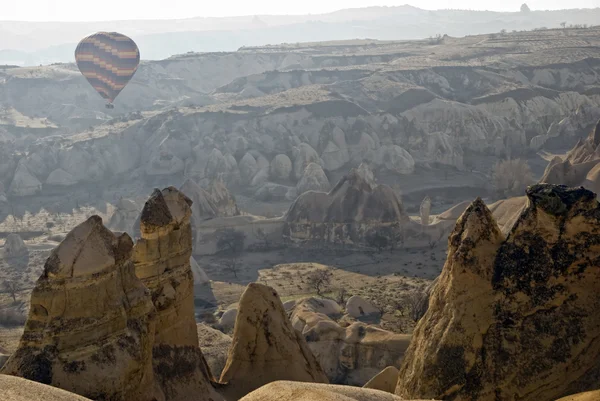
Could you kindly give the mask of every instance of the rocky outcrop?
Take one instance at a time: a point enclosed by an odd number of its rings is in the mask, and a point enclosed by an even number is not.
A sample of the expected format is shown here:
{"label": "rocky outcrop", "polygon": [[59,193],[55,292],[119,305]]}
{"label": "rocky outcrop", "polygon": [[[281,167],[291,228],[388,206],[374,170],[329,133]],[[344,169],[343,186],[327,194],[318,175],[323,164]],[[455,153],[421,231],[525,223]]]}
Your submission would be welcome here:
{"label": "rocky outcrop", "polygon": [[290,381],[279,381],[277,382],[268,384],[242,398],[240,401],[404,401],[400,397],[384,392],[372,389],[364,389],[347,386],[310,383],[302,383]]}
{"label": "rocky outcrop", "polygon": [[296,333],[289,320],[277,293],[271,288],[260,284],[250,283],[241,297],[233,335],[233,343],[230,349],[227,362],[219,381],[228,385],[228,393],[238,398],[268,383],[281,380],[328,383],[327,378],[303,338]]}
{"label": "rocky outcrop", "polygon": [[140,226],[141,237],[135,245],[133,256],[136,274],[149,290],[156,310],[155,336],[152,353],[153,357],[154,376],[161,387],[167,400],[181,400],[193,398],[206,401],[219,399],[209,381],[212,376],[199,347],[194,314],[194,281],[190,261],[192,250],[192,236],[190,222],[192,201],[172,186],[161,191],[156,189],[145,205],[141,213]]}
{"label": "rocky outcrop", "polygon": [[228,335],[222,332],[204,324],[197,324],[197,330],[200,347],[212,374],[219,378],[226,364],[229,349],[232,343],[232,338]]}
{"label": "rocky outcrop", "polygon": [[240,213],[235,198],[227,188],[221,176],[219,176],[212,180],[209,185],[207,191],[210,195],[211,199],[215,205],[217,209],[219,217],[231,217],[240,215]]}
{"label": "rocky outcrop", "polygon": [[4,257],[8,258],[12,258],[24,256],[28,254],[28,249],[20,235],[15,233],[12,233],[7,236],[4,246]]}
{"label": "rocky outcrop", "polygon": [[78,182],[76,178],[71,174],[62,169],[58,168],[50,173],[45,181],[45,185],[53,187],[66,187],[74,185]]}
{"label": "rocky outcrop", "polygon": [[381,371],[382,366],[399,366],[410,339],[409,335],[396,334],[379,328],[362,323],[354,323],[347,327],[342,327],[332,319],[341,316],[342,310],[336,303],[330,300],[324,300],[309,298],[298,302],[290,313],[293,326],[305,338],[308,345],[332,383],[362,386]]}
{"label": "rocky outcrop", "polygon": [[308,166],[313,163],[321,166],[321,161],[318,154],[308,143],[302,143],[293,149],[294,160],[293,165],[293,170],[294,176],[296,180],[301,180]]}
{"label": "rocky outcrop", "polygon": [[292,163],[288,156],[283,154],[278,154],[272,161],[270,167],[270,177],[274,180],[278,181],[283,180],[288,180],[292,171]]}
{"label": "rocky outcrop", "polygon": [[240,161],[239,164],[239,168],[242,182],[246,183],[250,183],[256,174],[260,170],[257,162],[253,155],[247,152]]}
{"label": "rocky outcrop", "polygon": [[398,369],[393,366],[388,366],[363,386],[363,388],[368,388],[387,392],[393,394],[395,393],[395,390],[398,379]]}
{"label": "rocky outcrop", "polygon": [[589,392],[588,392],[572,395],[562,398],[556,401],[596,401],[600,399],[600,391],[591,391]]}
{"label": "rocky outcrop", "polygon": [[310,163],[306,168],[302,176],[296,186],[296,193],[300,195],[308,191],[328,192],[331,188],[331,186],[328,179],[320,165],[314,163]]}
{"label": "rocky outcrop", "polygon": [[399,230],[401,225],[407,223],[409,219],[398,196],[389,186],[376,184],[373,178],[373,174],[367,166],[363,164],[341,179],[329,193],[319,192],[306,192],[298,197],[287,212],[285,219],[284,235],[294,240],[301,241],[326,241],[334,243],[357,244],[366,243],[368,235],[376,230],[380,232],[388,231],[393,232]]}
{"label": "rocky outcrop", "polygon": [[129,199],[122,198],[117,202],[115,210],[110,219],[108,226],[111,230],[123,232],[126,232],[133,236],[134,225],[139,216],[141,208],[134,201]]}
{"label": "rocky outcrop", "polygon": [[388,171],[401,175],[413,174],[415,163],[413,157],[404,149],[396,145],[380,147],[375,154],[373,162],[377,167],[382,168]]}
{"label": "rocky outcrop", "polygon": [[430,224],[430,220],[429,219],[431,211],[431,200],[427,195],[422,202],[420,206],[420,212],[421,224],[426,226]]}
{"label": "rocky outcrop", "polygon": [[525,401],[551,401],[569,394],[596,389],[599,364],[600,301],[593,295],[599,291],[600,274],[594,267],[598,255],[597,238],[600,228],[600,208],[593,193],[585,189],[545,184],[538,184],[527,189],[528,204],[505,238],[489,210],[479,198],[463,213],[449,239],[448,258],[438,282],[432,290],[428,311],[415,328],[412,340],[401,367],[395,393],[405,398],[427,398],[436,397],[455,400],[478,400],[519,399]]}
{"label": "rocky outcrop", "polygon": [[22,197],[23,196],[29,196],[37,194],[41,191],[42,185],[40,181],[34,176],[30,173],[25,165],[20,163],[18,166],[8,190],[8,192],[10,195]]}
{"label": "rocky outcrop", "polygon": [[375,307],[368,301],[356,295],[349,298],[346,304],[346,310],[347,314],[356,319],[367,318],[374,316],[381,316],[381,311]]}
{"label": "rocky outcrop", "polygon": [[32,292],[29,316],[18,348],[0,372],[47,384],[94,399],[129,400],[145,400],[160,399],[161,392],[155,385],[152,366],[152,350],[155,334],[154,307],[145,287],[136,276],[131,258],[133,243],[127,234],[117,236],[103,226],[100,217],[93,216],[72,230],[46,261],[43,273]]}
{"label": "rocky outcrop", "polygon": [[21,378],[7,375],[0,375],[0,395],[4,401],[38,401],[42,400],[47,401],[91,401],[91,400],[55,387],[42,384]]}

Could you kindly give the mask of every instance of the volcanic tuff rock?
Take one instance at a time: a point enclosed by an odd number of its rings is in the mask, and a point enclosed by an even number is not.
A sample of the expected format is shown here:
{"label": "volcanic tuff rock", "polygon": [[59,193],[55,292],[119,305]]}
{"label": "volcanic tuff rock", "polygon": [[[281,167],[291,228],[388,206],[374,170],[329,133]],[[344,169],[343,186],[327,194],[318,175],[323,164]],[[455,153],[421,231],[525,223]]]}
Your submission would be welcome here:
{"label": "volcanic tuff rock", "polygon": [[271,288],[260,284],[250,283],[241,297],[233,335],[233,343],[229,351],[227,363],[221,376],[220,383],[228,383],[229,391],[234,397],[240,397],[268,383],[279,380],[328,383],[328,379],[302,337],[296,333],[289,320],[277,293]]}
{"label": "volcanic tuff rock", "polygon": [[140,213],[140,208],[133,200],[122,198],[116,203],[116,209],[110,219],[108,226],[111,230],[130,233],[128,234],[133,235],[133,228]]}
{"label": "volcanic tuff rock", "polygon": [[23,240],[17,233],[12,233],[7,236],[4,246],[4,256],[8,258],[17,257],[25,255],[29,252]]}
{"label": "volcanic tuff rock", "polygon": [[92,401],[88,399],[61,389],[12,376],[6,375],[0,375],[0,392],[3,401]]}
{"label": "volcanic tuff rock", "polygon": [[219,399],[209,381],[212,376],[199,347],[194,314],[194,282],[190,262],[192,250],[192,237],[190,221],[192,201],[172,186],[162,190],[155,190],[142,210],[140,224],[141,237],[135,245],[133,257],[136,274],[149,289],[156,311],[155,340],[153,344],[153,358],[154,374],[164,393],[167,400],[185,400],[193,397],[199,400],[215,400]]}
{"label": "volcanic tuff rock", "polygon": [[330,190],[331,186],[328,179],[320,165],[314,163],[310,163],[306,168],[302,176],[296,186],[297,194],[303,194],[303,193],[311,190],[313,191],[326,192]]}
{"label": "volcanic tuff rock", "polygon": [[404,399],[386,392],[370,389],[364,389],[347,386],[334,385],[311,383],[303,383],[288,381],[279,381],[277,382],[268,384],[254,391],[241,399],[240,401],[403,401]]}
{"label": "volcanic tuff rock", "polygon": [[160,400],[160,392],[154,385],[152,366],[152,349],[155,328],[154,307],[145,287],[136,276],[131,257],[133,245],[131,238],[125,233],[118,237],[103,226],[100,216],[92,216],[88,220],[74,228],[48,258],[43,273],[32,292],[29,316],[18,348],[0,372],[61,388],[93,399],[132,400],[150,401],[155,397]]}
{"label": "volcanic tuff rock", "polygon": [[366,383],[362,388],[369,388],[383,391],[388,392],[394,394],[396,386],[398,379],[398,369],[393,366],[388,366],[383,370]]}
{"label": "volcanic tuff rock", "polygon": [[200,346],[212,373],[216,377],[220,377],[221,374],[226,364],[229,349],[232,343],[232,338],[228,335],[218,330],[201,323],[197,325],[197,330]]}
{"label": "volcanic tuff rock", "polygon": [[418,324],[400,370],[396,394],[405,397],[437,397],[454,400],[496,400],[551,401],[566,395],[597,388],[600,351],[600,301],[596,295],[600,289],[600,273],[596,267],[599,262],[600,242],[600,207],[593,193],[582,188],[578,189],[539,183],[527,189],[528,204],[506,236],[501,233],[490,211],[480,199],[472,203],[458,221],[449,239],[448,258],[438,282],[432,290],[428,311]]}
{"label": "volcanic tuff rock", "polygon": [[397,226],[408,222],[408,217],[397,194],[388,185],[377,185],[373,179],[373,172],[364,163],[359,168],[351,170],[349,174],[342,178],[329,193],[319,192],[306,192],[298,197],[290,208],[285,217],[286,222],[283,234],[297,240],[324,240],[332,242],[353,243],[364,242],[368,232],[383,228],[392,230]]}
{"label": "volcanic tuff rock", "polygon": [[396,334],[379,328],[361,323],[355,323],[347,327],[342,327],[331,318],[342,313],[341,308],[331,300],[324,300],[309,298],[298,302],[292,311],[291,318],[294,327],[304,338],[331,382],[335,383],[362,386],[381,371],[382,367],[390,365],[398,366],[410,341],[410,335]]}

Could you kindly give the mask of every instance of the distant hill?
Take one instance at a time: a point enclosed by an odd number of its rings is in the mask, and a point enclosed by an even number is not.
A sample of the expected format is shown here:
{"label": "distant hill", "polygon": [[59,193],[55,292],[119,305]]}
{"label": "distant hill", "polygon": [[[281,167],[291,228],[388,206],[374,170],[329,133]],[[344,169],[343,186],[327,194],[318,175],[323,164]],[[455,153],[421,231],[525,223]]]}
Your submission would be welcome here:
{"label": "distant hill", "polygon": [[403,40],[424,38],[446,34],[456,37],[501,31],[526,30],[545,27],[558,28],[561,23],[594,25],[600,20],[600,8],[551,11],[533,11],[529,13],[449,10],[429,11],[410,6],[393,7],[372,7],[340,10],[332,13],[313,15],[287,16],[258,15],[222,18],[193,18],[178,20],[149,20],[94,22],[90,23],[74,22],[30,22],[0,21],[0,64],[15,64],[25,66],[72,61],[74,47],[83,36],[99,31],[119,31],[132,37],[139,45],[143,59],[150,60],[164,59],[172,55],[191,51],[198,52],[233,51],[244,46],[256,46],[269,44],[356,39]]}

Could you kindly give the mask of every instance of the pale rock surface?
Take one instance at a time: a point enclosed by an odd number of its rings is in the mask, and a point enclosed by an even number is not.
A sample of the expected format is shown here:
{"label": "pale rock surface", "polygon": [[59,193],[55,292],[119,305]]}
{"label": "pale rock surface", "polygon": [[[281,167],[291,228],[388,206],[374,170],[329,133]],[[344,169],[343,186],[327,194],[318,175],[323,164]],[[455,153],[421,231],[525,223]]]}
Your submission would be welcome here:
{"label": "pale rock surface", "polygon": [[215,178],[220,174],[224,174],[228,173],[230,163],[228,161],[220,150],[215,148],[210,153],[206,162],[205,173],[205,177],[209,179]]}
{"label": "pale rock surface", "polygon": [[430,224],[430,219],[429,221],[431,210],[431,200],[427,195],[422,202],[420,206],[420,212],[421,224],[427,226]]}
{"label": "pale rock surface", "polygon": [[210,280],[208,276],[204,270],[200,266],[193,257],[190,257],[190,265],[193,275],[194,282],[194,286],[202,286],[205,284],[210,282]]}
{"label": "pale rock surface", "polygon": [[278,381],[264,386],[243,397],[240,401],[402,401],[406,399],[378,390],[359,388],[347,386],[313,383],[305,383],[289,381]]}
{"label": "pale rock surface", "polygon": [[42,183],[33,175],[29,172],[24,164],[19,164],[15,172],[11,183],[8,190],[8,194],[15,196],[29,196],[37,194],[41,191],[42,187]]}
{"label": "pale rock surface", "polygon": [[218,208],[210,194],[193,180],[188,178],[181,187],[179,190],[192,200],[191,211],[192,209],[192,215],[191,220],[194,227],[196,227],[204,221],[217,217],[220,215]]}
{"label": "pale rock surface", "polygon": [[66,187],[74,185],[78,182],[74,176],[62,169],[58,168],[50,173],[45,181],[45,185],[61,187]]}
{"label": "pale rock surface", "polygon": [[395,390],[398,379],[398,374],[399,372],[397,368],[393,366],[388,366],[363,386],[363,388],[368,388],[387,392],[393,394],[395,393]]}
{"label": "pale rock surface", "polygon": [[253,178],[258,173],[259,169],[258,163],[254,157],[250,153],[246,153],[240,161],[239,164],[240,175],[242,180],[242,184],[246,184],[247,185],[251,183]]}
{"label": "pale rock surface", "polygon": [[340,148],[340,147],[330,140],[320,156],[323,163],[323,168],[329,171],[334,171],[339,169],[345,166],[349,161],[350,157],[348,151]]}
{"label": "pale rock surface", "polygon": [[205,324],[199,323],[197,326],[197,330],[200,347],[214,377],[220,377],[226,363],[229,349],[232,343],[232,338],[228,335]]}
{"label": "pale rock surface", "polygon": [[5,241],[4,248],[4,256],[7,258],[11,258],[23,256],[28,254],[28,249],[20,235],[16,233],[12,233],[7,236]]}
{"label": "pale rock surface", "polygon": [[133,236],[133,228],[142,208],[131,199],[122,198],[116,203],[116,208],[109,222],[108,226],[112,231],[126,232],[132,236]]}
{"label": "pale rock surface", "polygon": [[85,398],[76,394],[51,386],[28,380],[18,377],[0,374],[0,396],[3,401],[92,401],[88,398]]}
{"label": "pale rock surface", "polygon": [[307,167],[312,163],[320,165],[321,161],[318,154],[309,144],[305,143],[301,143],[293,149],[294,160],[293,165],[293,169],[294,175],[296,180],[300,180],[303,176]]}
{"label": "pale rock surface", "polygon": [[376,151],[373,163],[380,168],[383,168],[391,172],[402,175],[413,174],[415,163],[413,157],[404,149],[397,145],[392,145],[390,146],[383,146]]}
{"label": "pale rock surface", "polygon": [[241,297],[233,335],[233,343],[230,349],[226,366],[221,376],[220,383],[227,383],[229,395],[240,397],[268,383],[279,380],[328,383],[328,379],[302,337],[296,333],[289,320],[276,291],[269,287],[260,284],[250,283]]}
{"label": "pale rock surface", "polygon": [[292,171],[292,163],[288,156],[283,154],[279,154],[274,157],[271,163],[270,168],[270,175],[271,179],[276,180],[288,180]]}
{"label": "pale rock surface", "polygon": [[567,396],[556,401],[596,401],[600,400],[600,391],[592,391],[588,392],[582,393]]}
{"label": "pale rock surface", "polygon": [[118,237],[103,226],[101,217],[93,216],[72,230],[61,244],[53,250],[45,265],[43,273],[32,292],[29,316],[18,348],[0,372],[51,385],[94,399],[100,398],[123,401],[134,399],[141,400],[162,399],[160,390],[155,386],[152,368],[152,346],[154,339],[154,307],[147,290],[136,276],[131,258],[133,243],[126,233]]}
{"label": "pale rock surface", "polygon": [[218,327],[223,330],[228,332],[234,328],[238,312],[237,308],[233,308],[226,310],[220,318],[218,323]]}
{"label": "pale rock surface", "polygon": [[240,214],[235,198],[227,188],[221,176],[216,176],[210,183],[207,190],[218,212],[218,216],[223,217],[239,216]]}
{"label": "pale rock surface", "polygon": [[308,191],[313,191],[328,192],[331,188],[331,186],[328,179],[320,165],[314,163],[310,163],[306,168],[300,180],[296,186],[296,190],[297,194],[301,194]]}
{"label": "pale rock surface", "polygon": [[492,215],[481,199],[477,199],[462,215],[449,239],[448,258],[437,283],[432,291],[428,310],[417,326],[399,372],[396,394],[406,398],[428,398],[437,397],[445,399],[491,401],[501,399],[519,399],[523,401],[551,401],[568,395],[597,389],[597,375],[600,357],[600,302],[595,295],[599,291],[600,274],[590,261],[598,252],[594,233],[600,232],[600,208],[594,194],[586,189],[544,184],[538,184],[527,188],[528,203],[506,236],[501,232]]}
{"label": "pale rock surface", "polygon": [[141,237],[137,242],[134,248],[133,258],[136,274],[150,291],[156,312],[155,340],[153,344],[153,364],[155,378],[160,384],[166,400],[184,400],[192,398],[201,401],[220,400],[210,382],[212,375],[199,347],[194,311],[194,276],[190,263],[192,251],[192,233],[190,223],[192,201],[174,187],[168,187],[161,191],[157,189],[146,203],[141,213],[140,226]]}
{"label": "pale rock surface", "polygon": [[381,311],[375,307],[369,302],[359,296],[356,295],[349,298],[346,304],[346,312],[352,317],[359,319],[381,314]]}

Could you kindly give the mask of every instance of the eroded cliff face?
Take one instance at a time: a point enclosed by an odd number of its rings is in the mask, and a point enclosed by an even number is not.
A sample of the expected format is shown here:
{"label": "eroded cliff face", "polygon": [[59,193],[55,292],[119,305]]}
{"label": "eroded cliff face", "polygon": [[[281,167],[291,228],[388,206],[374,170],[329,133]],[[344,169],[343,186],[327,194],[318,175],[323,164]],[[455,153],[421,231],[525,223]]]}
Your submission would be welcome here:
{"label": "eroded cliff face", "polygon": [[209,381],[212,376],[199,347],[194,316],[193,275],[190,265],[190,259],[192,251],[192,236],[190,222],[192,201],[172,186],[161,191],[156,189],[143,208],[140,220],[141,237],[135,245],[133,256],[136,274],[149,289],[156,311],[155,338],[152,349],[154,374],[167,400],[186,400],[192,398],[206,401],[219,399]]}
{"label": "eroded cliff face", "polygon": [[152,351],[155,335],[155,309],[146,288],[136,276],[131,258],[133,243],[127,233],[117,236],[103,226],[101,217],[93,216],[69,233],[66,238],[51,254],[32,294],[30,312],[19,347],[3,368],[1,372],[61,388],[88,398],[125,401],[132,400],[148,401],[163,400],[160,389],[155,385],[152,367]]}
{"label": "eroded cliff face", "polygon": [[397,194],[388,186],[375,183],[372,172],[366,164],[362,164],[356,169],[352,169],[349,174],[342,178],[329,193],[309,191],[301,195],[291,206],[285,217],[284,235],[294,241],[326,241],[331,243],[360,245],[369,242],[368,238],[376,232],[383,233],[391,240],[398,239],[403,225],[408,225],[409,219]]}
{"label": "eroded cliff face", "polygon": [[600,344],[597,337],[600,330],[599,299],[595,296],[600,288],[600,274],[596,268],[600,260],[600,207],[591,191],[539,183],[527,189],[528,204],[505,238],[488,209],[479,198],[466,209],[449,239],[448,258],[437,284],[432,291],[428,310],[417,326],[400,371],[396,394],[406,398],[440,398],[448,400],[496,400],[551,401],[566,395],[596,388],[599,368]]}

